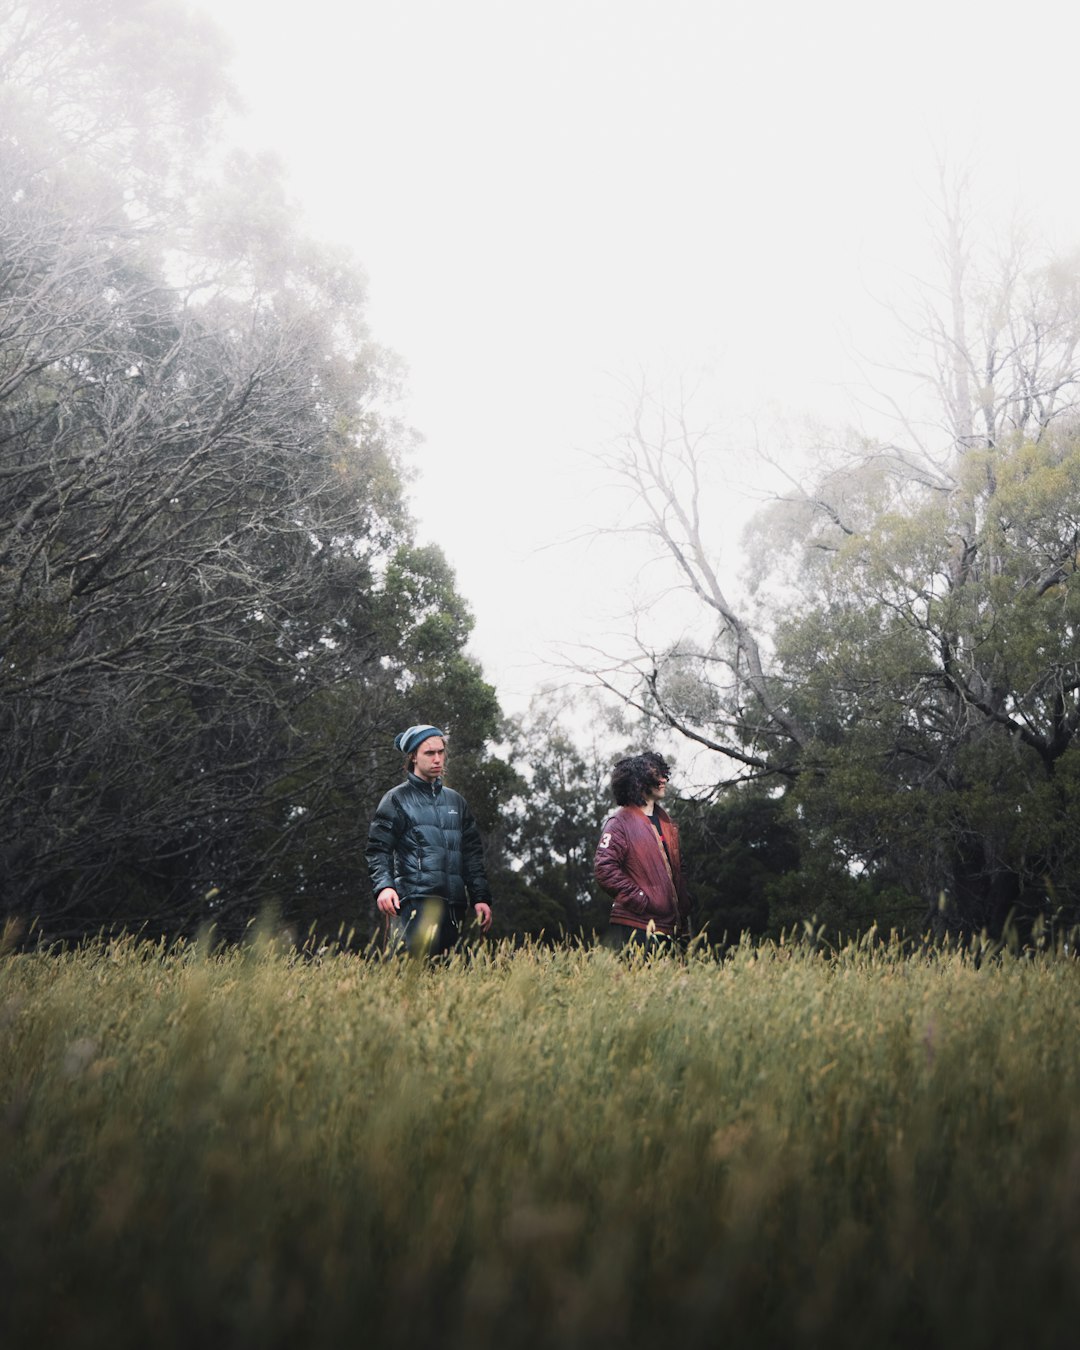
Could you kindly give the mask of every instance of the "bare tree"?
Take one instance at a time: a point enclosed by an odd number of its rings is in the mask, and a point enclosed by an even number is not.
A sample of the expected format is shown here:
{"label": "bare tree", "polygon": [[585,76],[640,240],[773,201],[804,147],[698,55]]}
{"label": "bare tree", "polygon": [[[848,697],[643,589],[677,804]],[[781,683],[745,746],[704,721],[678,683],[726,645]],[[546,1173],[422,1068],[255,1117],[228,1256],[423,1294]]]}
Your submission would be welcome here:
{"label": "bare tree", "polygon": [[644,378],[633,388],[628,430],[604,461],[609,474],[627,488],[629,522],[623,528],[644,538],[659,557],[667,557],[674,566],[678,584],[700,602],[704,618],[694,638],[660,650],[638,639],[635,653],[616,660],[602,657],[588,664],[589,673],[600,683],[650,717],[739,766],[736,776],[789,775],[809,737],[768,665],[767,648],[749,616],[732,599],[721,581],[713,546],[714,532],[724,527],[708,516],[703,497],[703,469],[717,445],[711,431],[694,429],[687,401],[671,407],[653,397]]}

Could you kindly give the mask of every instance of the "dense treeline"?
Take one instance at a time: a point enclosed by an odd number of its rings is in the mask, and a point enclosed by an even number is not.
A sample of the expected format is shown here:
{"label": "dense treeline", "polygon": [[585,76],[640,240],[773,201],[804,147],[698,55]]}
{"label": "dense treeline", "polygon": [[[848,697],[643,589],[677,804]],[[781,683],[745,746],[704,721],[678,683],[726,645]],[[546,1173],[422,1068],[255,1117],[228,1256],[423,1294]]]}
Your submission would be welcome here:
{"label": "dense treeline", "polygon": [[745,538],[746,584],[738,594],[722,586],[715,555],[728,523],[707,496],[712,441],[643,388],[613,466],[641,513],[623,517],[654,536],[702,607],[692,642],[616,653],[593,673],[626,701],[622,711],[545,690],[527,715],[505,724],[493,690],[465,649],[473,620],[439,549],[418,546],[403,494],[417,437],[401,418],[401,363],[366,330],[364,275],[350,258],[305,236],[272,163],[230,151],[219,128],[234,99],[214,27],[182,7],[141,0],[0,0],[0,813],[0,911],[60,940],[115,926],[190,933],[209,920],[231,935],[267,906],[295,928],[372,935],[376,923],[359,855],[374,802],[400,771],[390,740],[401,726],[434,719],[452,733],[451,779],[468,796],[488,843],[498,935],[589,934],[605,927],[608,907],[590,874],[615,754],[659,743],[679,767],[704,748],[729,767],[676,808],[698,924],[716,938],[779,933],[811,919],[848,936],[878,924],[918,931],[1068,930],[1080,920],[1078,553],[1080,534],[1080,269],[1075,258],[1042,258],[1017,242],[992,260],[974,245],[958,194],[942,213],[943,297],[906,324],[918,352],[919,418],[905,410],[894,439],[839,436],[802,482],[790,476]]}
{"label": "dense treeline", "polygon": [[371,803],[399,769],[389,745],[393,729],[420,717],[445,719],[455,733],[459,780],[467,780],[484,824],[493,829],[498,770],[483,761],[499,715],[493,692],[463,650],[472,620],[437,549],[416,547],[403,498],[403,454],[413,437],[395,416],[396,358],[373,344],[364,326],[364,278],[350,261],[304,238],[271,166],[224,153],[211,128],[230,97],[211,33],[183,11],[127,0],[104,6],[76,0],[0,8],[0,651],[0,891],[5,914],[37,918],[40,933],[65,938],[113,924],[182,932],[212,918],[228,932],[269,903],[294,922],[371,922],[358,856]]}

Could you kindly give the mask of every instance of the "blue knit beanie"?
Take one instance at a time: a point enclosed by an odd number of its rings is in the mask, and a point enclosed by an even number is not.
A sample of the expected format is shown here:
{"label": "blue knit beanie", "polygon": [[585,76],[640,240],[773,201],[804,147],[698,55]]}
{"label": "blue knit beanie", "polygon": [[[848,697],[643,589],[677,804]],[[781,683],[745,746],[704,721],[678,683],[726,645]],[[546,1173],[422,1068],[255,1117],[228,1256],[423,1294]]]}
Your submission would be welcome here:
{"label": "blue knit beanie", "polygon": [[425,740],[434,736],[445,738],[445,734],[440,728],[429,725],[414,725],[398,734],[394,740],[394,747],[406,755],[410,754]]}

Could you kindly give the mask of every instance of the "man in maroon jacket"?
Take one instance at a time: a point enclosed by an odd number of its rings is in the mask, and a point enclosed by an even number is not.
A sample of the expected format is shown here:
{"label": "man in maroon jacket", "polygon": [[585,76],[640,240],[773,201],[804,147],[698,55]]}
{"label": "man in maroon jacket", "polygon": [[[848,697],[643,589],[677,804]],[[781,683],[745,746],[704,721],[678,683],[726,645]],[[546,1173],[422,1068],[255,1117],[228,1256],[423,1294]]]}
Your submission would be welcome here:
{"label": "man in maroon jacket", "polygon": [[594,874],[601,887],[612,897],[611,936],[621,946],[632,944],[655,949],[689,933],[689,901],[682,877],[678,829],[660,805],[671,772],[662,757],[652,751],[619,760],[612,773],[612,791],[619,808],[604,824],[594,860]]}

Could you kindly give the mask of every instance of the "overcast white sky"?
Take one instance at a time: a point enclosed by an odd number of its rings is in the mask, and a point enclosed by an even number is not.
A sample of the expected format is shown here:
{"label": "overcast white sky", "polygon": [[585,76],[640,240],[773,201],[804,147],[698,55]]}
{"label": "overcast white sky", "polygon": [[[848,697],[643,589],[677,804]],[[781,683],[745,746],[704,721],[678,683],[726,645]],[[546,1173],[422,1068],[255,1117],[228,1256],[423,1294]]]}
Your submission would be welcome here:
{"label": "overcast white sky", "polygon": [[616,381],[638,370],[706,372],[706,402],[723,411],[732,444],[750,435],[748,419],[770,405],[844,419],[843,385],[853,378],[844,343],[878,351],[888,334],[876,299],[909,273],[926,274],[937,157],[945,154],[974,172],[985,216],[1002,220],[1022,201],[1030,222],[1058,240],[1080,244],[1075,61],[1080,30],[1075,8],[1058,3],[850,2],[710,3],[706,0],[353,0],[214,0],[211,11],[236,44],[235,76],[250,110],[243,136],[279,153],[314,234],[349,246],[370,275],[370,328],[410,365],[409,417],[425,436],[413,500],[423,539],[441,544],[478,619],[473,648],[510,711],[519,711],[545,672],[539,660],[623,610],[633,562],[624,549],[553,542],[611,519],[611,494],[589,456],[617,426]]}

